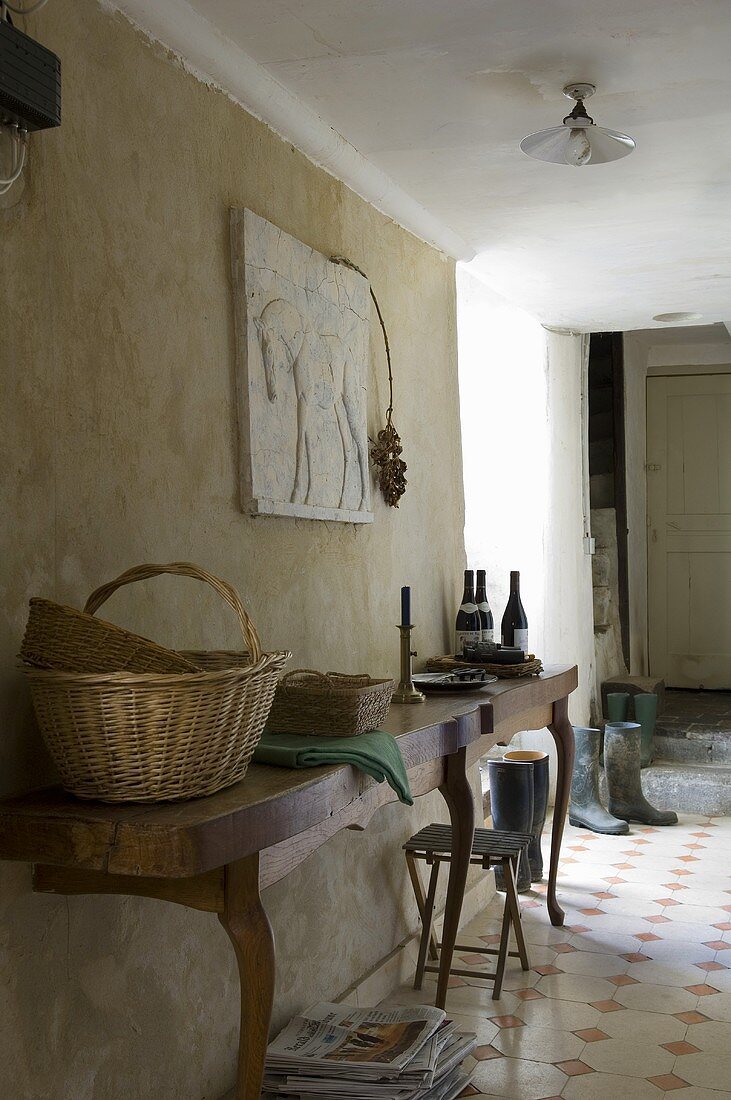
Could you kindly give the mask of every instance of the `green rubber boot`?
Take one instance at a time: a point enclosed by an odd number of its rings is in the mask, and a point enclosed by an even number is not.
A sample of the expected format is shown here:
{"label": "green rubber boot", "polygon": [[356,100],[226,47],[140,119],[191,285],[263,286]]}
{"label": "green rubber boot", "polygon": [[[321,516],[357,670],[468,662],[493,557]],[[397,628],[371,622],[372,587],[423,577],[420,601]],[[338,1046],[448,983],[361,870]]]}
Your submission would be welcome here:
{"label": "green rubber boot", "polygon": [[642,790],[640,773],[641,727],[637,722],[607,722],[604,730],[605,765],[609,798],[609,810],[612,815],[627,822],[631,821],[654,826],[673,825],[679,823],[676,812],[656,809],[647,801]]}
{"label": "green rubber boot", "polygon": [[653,755],[653,740],[657,716],[658,700],[657,693],[637,693],[634,697],[634,710],[635,720],[641,724],[641,768],[646,768],[652,763]]}
{"label": "green rubber boot", "polygon": [[572,776],[569,812],[570,825],[586,828],[595,832],[616,835],[623,835],[629,833],[629,825],[606,811],[600,800],[598,778],[600,743],[600,730],[574,726],[575,752],[574,768]]}

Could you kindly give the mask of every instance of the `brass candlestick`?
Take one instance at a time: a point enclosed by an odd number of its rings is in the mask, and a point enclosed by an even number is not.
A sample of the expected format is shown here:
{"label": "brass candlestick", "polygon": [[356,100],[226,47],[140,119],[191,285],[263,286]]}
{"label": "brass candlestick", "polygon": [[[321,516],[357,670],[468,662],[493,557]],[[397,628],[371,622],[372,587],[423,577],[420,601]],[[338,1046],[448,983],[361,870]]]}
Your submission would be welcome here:
{"label": "brass candlestick", "polygon": [[417,690],[413,683],[412,676],[412,657],[417,656],[416,652],[411,650],[411,632],[414,626],[401,624],[398,628],[400,632],[400,682],[391,699],[397,703],[417,703],[424,702],[426,698],[424,694]]}

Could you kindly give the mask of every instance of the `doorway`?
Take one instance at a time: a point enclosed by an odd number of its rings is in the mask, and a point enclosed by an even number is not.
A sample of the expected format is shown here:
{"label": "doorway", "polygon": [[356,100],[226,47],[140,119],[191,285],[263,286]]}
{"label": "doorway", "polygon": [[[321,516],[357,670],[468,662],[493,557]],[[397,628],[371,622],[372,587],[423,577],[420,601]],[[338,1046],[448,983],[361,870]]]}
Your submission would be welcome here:
{"label": "doorway", "polygon": [[731,374],[697,374],[647,378],[647,500],[649,648],[650,674],[664,679],[668,687],[731,690]]}

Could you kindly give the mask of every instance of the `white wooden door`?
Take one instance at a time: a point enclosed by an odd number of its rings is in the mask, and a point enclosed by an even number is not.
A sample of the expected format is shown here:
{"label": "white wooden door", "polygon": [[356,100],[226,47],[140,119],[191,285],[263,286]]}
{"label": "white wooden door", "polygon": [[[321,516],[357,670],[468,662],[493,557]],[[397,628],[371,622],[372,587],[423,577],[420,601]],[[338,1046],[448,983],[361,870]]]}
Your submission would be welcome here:
{"label": "white wooden door", "polygon": [[650,672],[675,687],[731,689],[731,374],[648,377],[647,404],[648,588]]}

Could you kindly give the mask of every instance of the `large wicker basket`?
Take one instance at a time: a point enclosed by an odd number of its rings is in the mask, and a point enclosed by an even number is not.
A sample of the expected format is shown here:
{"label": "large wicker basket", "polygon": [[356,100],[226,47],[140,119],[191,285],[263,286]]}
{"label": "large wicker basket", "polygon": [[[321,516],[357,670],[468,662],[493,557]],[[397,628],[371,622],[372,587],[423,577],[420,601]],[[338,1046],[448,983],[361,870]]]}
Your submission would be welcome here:
{"label": "large wicker basket", "polygon": [[[106,674],[84,674],[26,668],[39,725],[66,788],[78,797],[113,802],[179,800],[211,794],[243,778],[269,713],[279,675],[290,653],[262,654],[259,637],[234,588],[191,563],[138,566],[92,593],[84,610],[91,615],[120,586],[166,573],[203,580],[213,587],[237,615],[251,664],[213,670],[176,674],[115,672]],[[210,664],[229,664],[221,655],[211,654]]]}
{"label": "large wicker basket", "polygon": [[352,676],[335,673],[324,674],[313,670],[301,669],[290,672],[279,681],[267,725],[270,732],[344,737],[355,736],[379,727],[388,713],[395,681],[373,679],[366,675]]}

